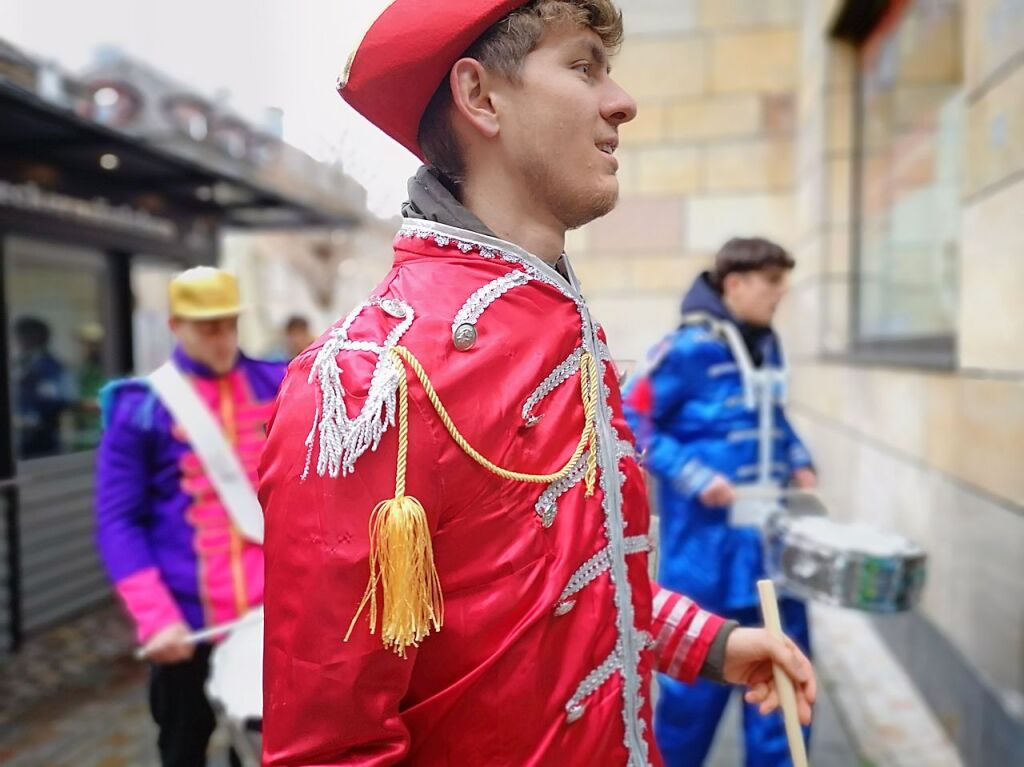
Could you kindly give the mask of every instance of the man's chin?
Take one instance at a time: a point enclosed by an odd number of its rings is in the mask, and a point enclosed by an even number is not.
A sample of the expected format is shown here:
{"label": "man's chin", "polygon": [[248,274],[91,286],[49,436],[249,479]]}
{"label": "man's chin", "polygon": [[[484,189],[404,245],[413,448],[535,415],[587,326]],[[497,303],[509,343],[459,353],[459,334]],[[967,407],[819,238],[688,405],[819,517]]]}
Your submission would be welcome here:
{"label": "man's chin", "polygon": [[208,364],[208,366],[216,375],[220,376],[228,374],[235,366],[238,357],[234,357],[229,360],[219,360],[214,363]]}
{"label": "man's chin", "polygon": [[577,229],[592,221],[607,215],[616,207],[619,199],[619,187],[616,179],[613,187],[596,192],[589,199],[587,205],[583,206],[567,225],[567,229]]}
{"label": "man's chin", "polygon": [[616,207],[619,201],[620,193],[620,186],[617,178],[614,174],[608,177],[605,187],[600,196],[595,199],[595,206],[596,214],[593,218],[598,218],[608,214]]}

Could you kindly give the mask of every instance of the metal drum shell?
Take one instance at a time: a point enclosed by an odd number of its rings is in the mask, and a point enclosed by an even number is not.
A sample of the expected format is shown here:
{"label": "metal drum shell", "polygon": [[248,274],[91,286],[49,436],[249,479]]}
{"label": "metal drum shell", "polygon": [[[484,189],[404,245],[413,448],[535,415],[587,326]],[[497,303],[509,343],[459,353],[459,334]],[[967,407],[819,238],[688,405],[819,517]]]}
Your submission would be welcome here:
{"label": "metal drum shell", "polygon": [[790,527],[790,518],[780,513],[769,520],[764,529],[765,565],[769,576],[782,588],[798,596],[833,605],[873,612],[891,613],[910,610],[919,602],[925,579],[927,557],[924,551],[916,547],[905,552],[885,556],[837,548],[801,535]]}
{"label": "metal drum shell", "polygon": [[264,627],[263,609],[261,605],[248,614],[253,618],[233,629],[212,651],[206,689],[207,696],[213,705],[222,710],[229,720],[240,723],[260,720],[262,716],[263,649]]}

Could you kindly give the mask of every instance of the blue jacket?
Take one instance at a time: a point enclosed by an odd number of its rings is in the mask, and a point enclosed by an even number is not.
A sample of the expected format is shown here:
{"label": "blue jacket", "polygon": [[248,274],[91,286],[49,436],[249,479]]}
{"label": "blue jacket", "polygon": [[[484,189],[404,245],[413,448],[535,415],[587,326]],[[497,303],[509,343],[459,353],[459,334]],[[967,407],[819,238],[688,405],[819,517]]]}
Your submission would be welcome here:
{"label": "blue jacket", "polygon": [[[756,482],[758,471],[758,413],[744,404],[743,384],[737,363],[726,341],[703,325],[686,324],[666,337],[649,352],[647,362],[625,388],[625,412],[644,456],[644,466],[657,480],[660,517],[659,584],[687,594],[707,608],[722,611],[757,605],[756,580],[763,576],[761,537],[757,528],[729,526],[728,509],[703,506],[698,497],[717,473],[736,485]],[[782,367],[780,342],[772,330],[739,326],[704,275],[699,276],[683,302],[683,314],[698,312],[738,325],[755,365]],[[811,465],[810,456],[789,424],[781,407],[776,406],[772,459],[772,479],[785,486],[795,469]]]}

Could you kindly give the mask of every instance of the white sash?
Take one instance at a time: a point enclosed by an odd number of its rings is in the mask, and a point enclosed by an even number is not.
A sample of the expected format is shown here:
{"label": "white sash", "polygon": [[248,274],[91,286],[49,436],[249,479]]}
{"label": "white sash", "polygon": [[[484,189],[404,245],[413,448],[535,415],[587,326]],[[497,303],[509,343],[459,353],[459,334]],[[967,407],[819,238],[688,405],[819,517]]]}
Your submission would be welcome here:
{"label": "white sash", "polygon": [[235,451],[226,439],[220,426],[193,388],[191,384],[172,362],[168,361],[148,377],[155,391],[176,422],[185,432],[192,447],[204,468],[220,499],[239,531],[251,541],[262,544],[264,536],[264,520],[257,496]]}

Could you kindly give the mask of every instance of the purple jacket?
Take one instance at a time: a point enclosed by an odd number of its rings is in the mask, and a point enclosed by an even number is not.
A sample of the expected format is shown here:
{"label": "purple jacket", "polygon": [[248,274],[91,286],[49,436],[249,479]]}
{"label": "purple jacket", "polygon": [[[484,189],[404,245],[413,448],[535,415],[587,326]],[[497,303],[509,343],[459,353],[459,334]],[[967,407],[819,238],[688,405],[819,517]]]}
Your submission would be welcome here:
{"label": "purple jacket", "polygon": [[[170,623],[183,620],[195,629],[235,619],[263,599],[263,548],[240,536],[182,431],[144,379],[127,379],[110,383],[102,393],[105,430],[98,452],[96,493],[97,541],[102,558],[118,593],[135,620],[140,643]],[[255,486],[258,461],[265,438],[265,426],[286,367],[284,363],[258,361],[241,356],[233,371],[219,377],[177,348],[172,359],[188,377],[223,428]]]}

